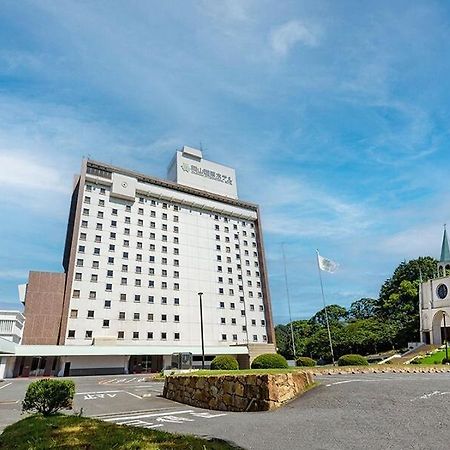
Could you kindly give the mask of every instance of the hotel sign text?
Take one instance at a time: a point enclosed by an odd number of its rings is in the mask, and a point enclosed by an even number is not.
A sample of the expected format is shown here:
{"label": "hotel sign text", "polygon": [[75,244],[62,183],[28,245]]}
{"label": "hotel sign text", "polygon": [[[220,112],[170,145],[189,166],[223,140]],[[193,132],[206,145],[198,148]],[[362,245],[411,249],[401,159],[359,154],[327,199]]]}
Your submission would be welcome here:
{"label": "hotel sign text", "polygon": [[190,165],[186,163],[181,163],[181,167],[183,171],[207,178],[227,184],[232,185],[232,179],[230,176],[224,175],[214,171],[207,169],[203,169],[199,167],[194,165]]}

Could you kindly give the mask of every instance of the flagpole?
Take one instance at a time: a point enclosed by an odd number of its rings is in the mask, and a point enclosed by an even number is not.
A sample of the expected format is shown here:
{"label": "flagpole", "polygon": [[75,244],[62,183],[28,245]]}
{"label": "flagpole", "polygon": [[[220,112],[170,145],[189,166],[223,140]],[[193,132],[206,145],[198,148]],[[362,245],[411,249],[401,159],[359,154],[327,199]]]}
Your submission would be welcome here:
{"label": "flagpole", "polygon": [[326,303],[324,293],[323,283],[322,279],[321,270],[319,262],[319,252],[320,251],[316,250],[317,254],[317,263],[319,275],[321,290],[322,298],[324,307],[326,323],[328,333],[330,348],[333,366],[335,364],[334,353],[333,349],[331,333],[330,329]]}
{"label": "flagpole", "polygon": [[290,324],[291,337],[294,360],[296,359],[296,351],[295,344],[293,327],[292,320],[291,305],[288,284],[287,272],[285,254],[284,247],[284,243],[281,244],[284,265],[284,269],[285,281],[286,290],[288,305]]}

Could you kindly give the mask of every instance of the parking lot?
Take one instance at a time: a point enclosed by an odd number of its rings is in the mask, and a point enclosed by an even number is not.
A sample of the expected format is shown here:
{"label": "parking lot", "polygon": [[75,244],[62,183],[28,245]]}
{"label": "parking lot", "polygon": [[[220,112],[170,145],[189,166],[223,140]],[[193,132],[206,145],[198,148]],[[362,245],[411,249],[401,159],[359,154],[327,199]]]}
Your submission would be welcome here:
{"label": "parking lot", "polygon": [[[381,374],[337,375],[319,377],[321,385],[276,411],[256,413],[236,413],[204,410],[181,404],[160,397],[164,384],[160,382],[148,382],[141,376],[73,377],[76,384],[75,411],[113,423],[207,436],[214,436],[231,441],[245,448],[258,450],[279,448],[288,449],[449,449],[450,429],[448,425],[447,414],[450,404],[450,374]],[[2,428],[20,418],[20,404],[30,379],[12,379],[0,383],[0,424]]]}

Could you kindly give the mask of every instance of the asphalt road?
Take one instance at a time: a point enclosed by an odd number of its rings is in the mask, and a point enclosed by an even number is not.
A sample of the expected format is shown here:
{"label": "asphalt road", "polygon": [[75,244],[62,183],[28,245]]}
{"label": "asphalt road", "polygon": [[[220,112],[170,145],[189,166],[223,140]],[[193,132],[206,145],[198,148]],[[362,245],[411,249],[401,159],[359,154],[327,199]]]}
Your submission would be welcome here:
{"label": "asphalt road", "polygon": [[[276,411],[256,413],[227,413],[203,410],[164,399],[158,396],[162,389],[162,382],[143,382],[143,377],[124,376],[116,377],[84,377],[74,378],[76,383],[75,410],[83,409],[84,415],[95,416],[111,422],[206,436],[221,437],[247,449],[402,449],[450,449],[450,428],[447,414],[450,408],[450,374],[362,374],[356,375],[339,375],[319,377],[321,385]],[[0,383],[0,428],[20,417],[20,401],[30,380],[14,379]]]}

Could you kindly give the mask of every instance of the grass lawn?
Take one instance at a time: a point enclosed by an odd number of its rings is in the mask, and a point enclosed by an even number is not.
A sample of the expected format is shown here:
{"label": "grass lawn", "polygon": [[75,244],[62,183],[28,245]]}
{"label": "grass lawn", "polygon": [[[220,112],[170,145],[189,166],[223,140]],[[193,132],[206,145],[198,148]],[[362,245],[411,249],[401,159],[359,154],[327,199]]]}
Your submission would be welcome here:
{"label": "grass lawn", "polygon": [[[440,364],[442,363],[442,359],[445,358],[445,350],[441,350],[435,353],[424,357],[420,359],[420,364]],[[450,355],[450,348],[449,350],[449,357]]]}
{"label": "grass lawn", "polygon": [[0,450],[25,450],[70,449],[103,450],[121,449],[132,450],[167,450],[171,449],[204,450],[233,450],[238,448],[219,440],[206,440],[194,437],[168,433],[159,431],[113,424],[83,417],[64,415],[60,414],[46,418],[40,415],[33,415],[19,421],[12,425],[8,426],[0,436]]}

